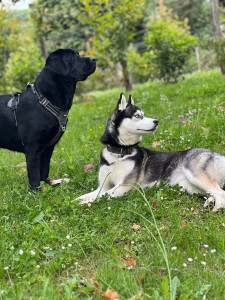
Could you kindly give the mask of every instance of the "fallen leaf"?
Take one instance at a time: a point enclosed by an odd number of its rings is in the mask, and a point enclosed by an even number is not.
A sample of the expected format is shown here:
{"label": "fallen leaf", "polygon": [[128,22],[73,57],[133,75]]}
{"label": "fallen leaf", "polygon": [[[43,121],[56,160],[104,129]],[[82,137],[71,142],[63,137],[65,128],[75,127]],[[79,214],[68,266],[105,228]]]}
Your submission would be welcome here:
{"label": "fallen leaf", "polygon": [[62,183],[66,183],[70,182],[70,179],[68,178],[59,178],[61,179],[52,180],[51,183],[52,186],[58,185]]}
{"label": "fallen leaf", "polygon": [[132,226],[132,229],[137,230],[142,226],[139,225],[134,223]]}
{"label": "fallen leaf", "polygon": [[184,221],[181,223],[182,230],[183,229],[187,228],[186,227],[186,225]]}
{"label": "fallen leaf", "polygon": [[165,227],[167,226],[163,225],[158,229],[161,230],[165,230],[167,228]]}
{"label": "fallen leaf", "polygon": [[156,141],[152,143],[152,147],[155,147],[160,145],[162,143],[160,141]]}
{"label": "fallen leaf", "polygon": [[178,118],[179,116],[180,123],[184,124],[185,122],[186,124],[186,120],[183,115],[179,115]]}
{"label": "fallen leaf", "polygon": [[84,166],[84,170],[82,171],[86,172],[91,170],[95,170],[97,166],[93,164],[88,164]]}
{"label": "fallen leaf", "polygon": [[140,290],[137,295],[135,295],[128,299],[126,300],[134,300],[138,299],[142,296],[143,290]]}
{"label": "fallen leaf", "polygon": [[23,162],[18,164],[14,167],[26,167],[27,166],[26,162]]}
{"label": "fallen leaf", "polygon": [[126,265],[127,266],[136,266],[137,262],[136,259],[130,256],[126,257],[127,258],[123,257],[122,258],[122,264]]}
{"label": "fallen leaf", "polygon": [[225,107],[217,107],[216,109],[220,111],[225,111]]}
{"label": "fallen leaf", "polygon": [[106,300],[120,300],[120,297],[117,293],[110,289],[108,289],[103,296],[103,299]]}
{"label": "fallen leaf", "polygon": [[156,208],[157,206],[157,201],[153,201],[151,205],[152,207]]}
{"label": "fallen leaf", "polygon": [[96,287],[97,290],[101,292],[102,290],[102,288],[99,282],[97,281],[95,281],[93,282]]}

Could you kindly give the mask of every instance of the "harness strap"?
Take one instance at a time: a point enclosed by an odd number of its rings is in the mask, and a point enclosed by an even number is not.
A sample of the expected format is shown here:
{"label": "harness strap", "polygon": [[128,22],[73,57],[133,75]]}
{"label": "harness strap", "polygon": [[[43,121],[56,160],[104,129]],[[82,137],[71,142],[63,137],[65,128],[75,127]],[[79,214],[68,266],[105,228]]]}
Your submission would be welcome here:
{"label": "harness strap", "polygon": [[27,87],[31,86],[32,91],[38,98],[38,100],[41,106],[42,106],[47,110],[53,115],[55,116],[59,124],[59,128],[57,133],[55,137],[49,142],[45,148],[46,148],[53,145],[53,144],[57,142],[57,141],[60,137],[65,131],[67,122],[68,120],[67,116],[69,111],[63,111],[58,107],[54,105],[47,99],[35,89],[34,84],[29,83],[28,82]]}
{"label": "harness strap", "polygon": [[8,101],[7,106],[8,107],[13,110],[14,114],[14,115],[16,126],[16,128],[18,124],[16,116],[16,110],[19,103],[21,92],[18,92],[14,93],[12,98]]}

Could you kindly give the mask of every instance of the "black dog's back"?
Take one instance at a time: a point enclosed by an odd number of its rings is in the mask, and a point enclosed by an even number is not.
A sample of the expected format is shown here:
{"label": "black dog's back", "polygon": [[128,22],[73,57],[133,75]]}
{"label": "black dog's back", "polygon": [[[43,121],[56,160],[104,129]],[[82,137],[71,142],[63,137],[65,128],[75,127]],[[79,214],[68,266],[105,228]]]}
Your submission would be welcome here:
{"label": "black dog's back", "polygon": [[0,148],[5,148],[13,151],[24,152],[23,146],[20,140],[19,140],[17,131],[16,122],[13,110],[8,107],[7,104],[9,101],[13,96],[14,95],[3,95],[1,96],[0,97]]}

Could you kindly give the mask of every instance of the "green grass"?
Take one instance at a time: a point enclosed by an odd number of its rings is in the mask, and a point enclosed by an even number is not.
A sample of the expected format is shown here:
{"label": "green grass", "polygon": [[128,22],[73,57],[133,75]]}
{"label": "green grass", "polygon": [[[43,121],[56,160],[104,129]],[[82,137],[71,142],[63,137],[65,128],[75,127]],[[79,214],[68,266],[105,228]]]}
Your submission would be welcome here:
{"label": "green grass", "polygon": [[[170,287],[171,283],[176,291],[176,299],[203,299],[204,295],[209,299],[224,299],[225,283],[224,279],[225,263],[225,217],[222,211],[215,214],[208,209],[203,209],[204,198],[198,195],[189,195],[179,188],[161,184],[158,188],[144,189],[145,197],[137,189],[124,197],[108,200],[106,196],[90,205],[79,206],[73,199],[97,187],[98,170],[83,172],[84,165],[90,163],[98,165],[100,151],[103,147],[99,141],[107,119],[117,102],[121,89],[89,94],[86,99],[96,100],[75,105],[71,109],[66,133],[55,150],[52,158],[50,175],[52,179],[67,177],[71,179],[70,183],[61,185],[55,188],[49,187],[43,192],[32,193],[28,187],[26,167],[14,167],[25,160],[23,155],[0,149],[0,197],[1,201],[0,220],[0,299],[100,299],[107,289],[111,289],[118,293],[122,299],[128,299],[142,291],[141,299],[172,299]],[[145,136],[140,145],[151,148],[154,141],[162,141],[155,149],[161,151],[173,151],[185,149],[189,147],[205,147],[225,154],[225,111],[219,107],[225,107],[225,79],[218,71],[192,75],[177,84],[167,85],[161,82],[147,83],[134,87],[132,94],[136,105],[142,108],[147,116],[157,117],[160,121],[158,129],[153,135]],[[131,256],[138,263],[131,268],[122,263],[122,257]],[[166,254],[169,263],[170,275],[164,258]],[[137,231],[131,227],[134,223],[141,226]],[[97,289],[94,281],[98,282],[103,291]],[[181,114],[185,119],[185,123],[179,122]],[[153,213],[157,225],[155,227]],[[210,253],[213,248],[216,252]]]}

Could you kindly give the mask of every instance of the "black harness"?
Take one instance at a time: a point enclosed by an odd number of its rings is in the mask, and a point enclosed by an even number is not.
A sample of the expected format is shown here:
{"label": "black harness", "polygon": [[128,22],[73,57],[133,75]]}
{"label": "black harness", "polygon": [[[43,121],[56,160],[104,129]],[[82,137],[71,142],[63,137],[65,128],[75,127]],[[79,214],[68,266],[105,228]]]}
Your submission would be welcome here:
{"label": "black harness", "polygon": [[[58,107],[54,105],[47,99],[35,89],[34,85],[28,82],[27,87],[31,87],[32,91],[38,98],[39,104],[43,107],[53,115],[57,120],[59,124],[59,128],[57,133],[53,139],[49,142],[45,148],[51,146],[57,142],[57,141],[65,131],[67,122],[68,120],[67,116],[69,111],[63,111]],[[7,106],[13,110],[15,118],[16,126],[18,125],[17,121],[16,114],[17,107],[19,103],[21,92],[18,92],[13,94],[13,98],[12,98],[8,101]]]}

